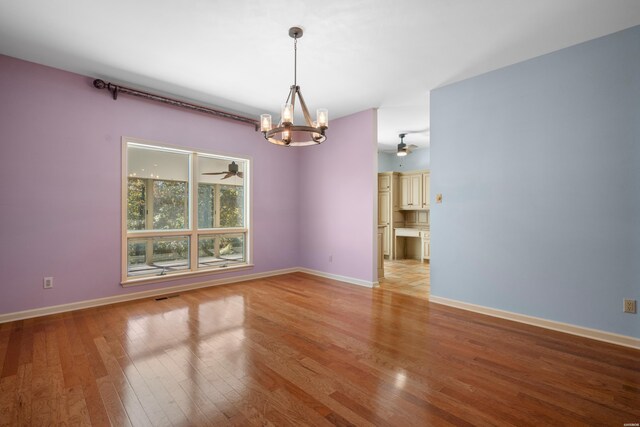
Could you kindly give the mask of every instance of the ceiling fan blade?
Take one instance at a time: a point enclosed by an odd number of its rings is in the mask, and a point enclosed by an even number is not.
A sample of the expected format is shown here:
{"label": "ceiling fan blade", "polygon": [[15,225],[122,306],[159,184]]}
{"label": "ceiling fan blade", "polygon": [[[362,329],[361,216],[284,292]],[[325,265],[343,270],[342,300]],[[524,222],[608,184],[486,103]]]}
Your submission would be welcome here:
{"label": "ceiling fan blade", "polygon": [[411,134],[417,134],[428,133],[430,132],[430,128],[428,127],[423,129],[417,130],[413,130],[405,131],[401,132],[406,135]]}
{"label": "ceiling fan blade", "polygon": [[223,180],[228,178],[234,175],[235,174],[228,172],[230,173],[228,173],[221,179]]}
{"label": "ceiling fan blade", "polygon": [[236,174],[239,178],[243,178],[243,172],[239,172]]}
{"label": "ceiling fan blade", "polygon": [[202,175],[220,175],[228,173],[229,172],[219,172],[215,173],[202,173]]}

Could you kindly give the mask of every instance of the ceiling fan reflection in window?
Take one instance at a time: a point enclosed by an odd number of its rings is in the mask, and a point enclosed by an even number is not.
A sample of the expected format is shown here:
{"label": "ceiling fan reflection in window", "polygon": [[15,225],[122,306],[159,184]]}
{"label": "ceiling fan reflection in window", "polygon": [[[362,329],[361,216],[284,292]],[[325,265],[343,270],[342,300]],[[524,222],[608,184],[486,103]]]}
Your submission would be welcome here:
{"label": "ceiling fan reflection in window", "polygon": [[233,160],[228,166],[228,171],[216,172],[202,173],[202,175],[224,175],[222,174],[226,175],[220,179],[224,180],[233,176],[236,176],[240,178],[243,178],[243,172],[240,172],[239,169],[238,165]]}

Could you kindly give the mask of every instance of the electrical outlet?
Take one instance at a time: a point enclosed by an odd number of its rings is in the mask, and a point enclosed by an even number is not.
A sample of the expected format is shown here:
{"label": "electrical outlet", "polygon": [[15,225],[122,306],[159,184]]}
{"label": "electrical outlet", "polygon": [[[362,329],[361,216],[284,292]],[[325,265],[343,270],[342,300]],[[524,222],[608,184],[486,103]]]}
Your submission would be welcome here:
{"label": "electrical outlet", "polygon": [[45,277],[43,280],[43,285],[44,289],[49,289],[53,288],[53,277]]}
{"label": "electrical outlet", "polygon": [[637,310],[636,300],[628,299],[624,299],[623,302],[624,303],[623,308],[623,312],[626,313],[630,313],[634,314],[638,311]]}
{"label": "electrical outlet", "polygon": [[329,255],[329,262],[331,263],[333,259],[332,255]]}

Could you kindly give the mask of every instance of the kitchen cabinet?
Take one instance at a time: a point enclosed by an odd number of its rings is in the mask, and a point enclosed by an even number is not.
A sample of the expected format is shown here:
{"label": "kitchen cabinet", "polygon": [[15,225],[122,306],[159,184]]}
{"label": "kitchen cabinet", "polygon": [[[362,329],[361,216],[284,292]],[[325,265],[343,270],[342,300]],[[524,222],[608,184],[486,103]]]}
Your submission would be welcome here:
{"label": "kitchen cabinet", "polygon": [[402,174],[399,179],[400,209],[405,210],[426,210],[430,208],[430,174],[429,170],[424,172],[418,172]]}
{"label": "kitchen cabinet", "polygon": [[391,190],[391,181],[392,176],[388,174],[379,174],[378,177],[378,191],[381,192],[383,191],[388,192]]}
{"label": "kitchen cabinet", "polygon": [[429,212],[425,210],[416,210],[414,211],[408,211],[404,213],[405,225],[409,227],[416,227],[421,228],[429,226],[429,222],[428,218],[429,216]]}
{"label": "kitchen cabinet", "polygon": [[422,208],[422,182],[423,184],[422,174],[409,174],[400,176],[400,208],[405,210],[420,209]]}
{"label": "kitchen cabinet", "polygon": [[388,258],[392,258],[394,249],[392,244],[393,242],[393,227],[395,223],[402,219],[402,215],[399,211],[399,174],[396,172],[383,172],[378,174],[378,226],[384,226],[383,235],[383,255]]}
{"label": "kitchen cabinet", "polygon": [[400,181],[400,207],[403,209],[410,209],[410,184],[408,176],[400,176],[399,183]]}
{"label": "kitchen cabinet", "polygon": [[422,255],[423,259],[425,259],[429,260],[430,258],[430,239],[429,235],[427,235],[423,238],[422,245],[423,243]]}
{"label": "kitchen cabinet", "polygon": [[378,194],[378,225],[389,225],[390,219],[390,192],[386,192],[380,191]]}
{"label": "kitchen cabinet", "polygon": [[[409,257],[414,257],[420,260],[430,260],[430,232],[427,230],[422,230],[415,228],[397,227],[394,231],[394,238],[396,249],[394,259],[401,259]],[[408,240],[406,239],[413,240],[413,242],[406,241]],[[416,254],[416,250],[419,252]]]}
{"label": "kitchen cabinet", "polygon": [[400,209],[400,190],[399,186],[400,186],[399,174],[392,174],[391,185],[391,192],[392,208],[395,213]]}
{"label": "kitchen cabinet", "polygon": [[423,173],[422,176],[422,201],[421,199],[423,209],[429,209],[430,207],[430,174],[428,173]]}
{"label": "kitchen cabinet", "polygon": [[391,208],[390,203],[391,193],[388,191],[378,191],[378,225],[384,227],[382,238],[382,252],[384,256],[390,256],[390,245],[389,247],[390,240],[389,236]]}
{"label": "kitchen cabinet", "polygon": [[378,274],[378,279],[384,278],[384,256],[382,250],[383,237],[384,233],[383,228],[385,227],[378,227],[377,240],[378,245],[377,258],[378,270],[377,268]]}

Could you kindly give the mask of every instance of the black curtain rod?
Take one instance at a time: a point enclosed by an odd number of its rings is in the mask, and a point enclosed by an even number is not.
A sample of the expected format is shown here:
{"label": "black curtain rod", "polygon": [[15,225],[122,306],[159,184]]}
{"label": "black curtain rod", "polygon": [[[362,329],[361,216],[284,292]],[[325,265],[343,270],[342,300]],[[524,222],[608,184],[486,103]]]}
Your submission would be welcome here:
{"label": "black curtain rod", "polygon": [[93,86],[98,89],[106,89],[111,92],[114,100],[116,100],[119,93],[127,94],[175,106],[209,114],[216,116],[241,122],[253,125],[256,131],[259,129],[259,122],[258,120],[211,108],[157,95],[123,86],[105,82],[100,79],[93,80]]}

